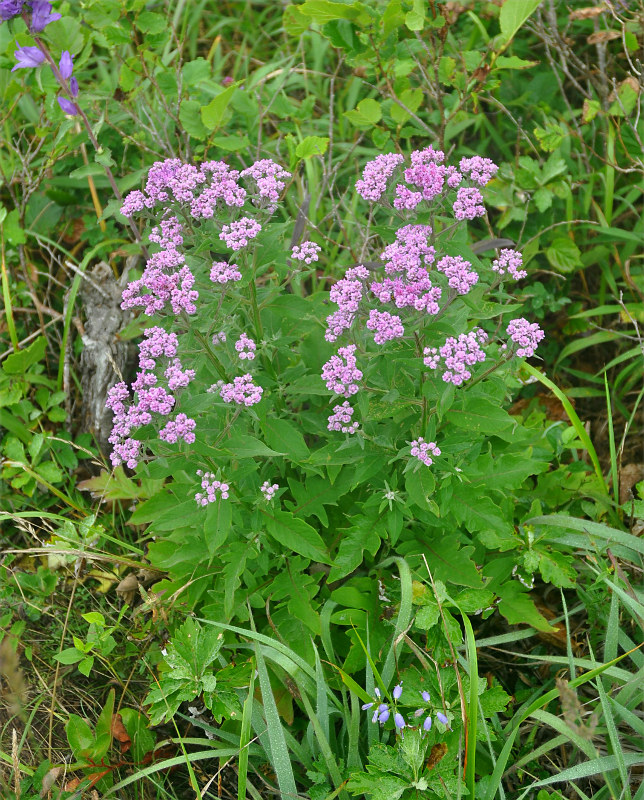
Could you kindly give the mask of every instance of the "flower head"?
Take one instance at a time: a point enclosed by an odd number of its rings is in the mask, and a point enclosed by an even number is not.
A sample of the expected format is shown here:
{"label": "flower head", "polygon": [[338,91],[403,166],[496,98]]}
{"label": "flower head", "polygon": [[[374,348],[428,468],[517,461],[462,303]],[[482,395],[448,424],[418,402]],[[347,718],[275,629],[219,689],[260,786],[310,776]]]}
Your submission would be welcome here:
{"label": "flower head", "polygon": [[61,19],[61,13],[52,12],[50,0],[31,0],[30,4],[32,9],[32,19],[30,28],[34,32],[41,33],[49,23]]}
{"label": "flower head", "polygon": [[394,723],[397,729],[401,730],[406,727],[406,724],[404,718],[401,713],[396,713],[394,716]]}
{"label": "flower head", "polygon": [[59,63],[59,70],[60,74],[63,79],[67,80],[71,77],[73,69],[73,60],[71,54],[67,51],[63,51]]}
{"label": "flower head", "polygon": [[21,14],[23,5],[23,0],[0,0],[0,20],[5,21],[9,20]]}
{"label": "flower head", "polygon": [[14,52],[17,62],[11,70],[13,73],[16,69],[37,67],[45,61],[45,54],[36,46],[18,46],[18,49]]}

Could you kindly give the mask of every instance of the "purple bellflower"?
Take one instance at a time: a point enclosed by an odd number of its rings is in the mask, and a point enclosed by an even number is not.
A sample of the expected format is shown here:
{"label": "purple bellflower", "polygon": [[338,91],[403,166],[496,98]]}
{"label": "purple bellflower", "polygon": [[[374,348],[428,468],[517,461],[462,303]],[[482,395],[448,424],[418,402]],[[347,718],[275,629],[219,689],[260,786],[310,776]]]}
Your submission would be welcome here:
{"label": "purple bellflower", "polygon": [[394,687],[393,692],[393,696],[394,700],[399,700],[402,694],[402,684],[399,684]]}
{"label": "purple bellflower", "polygon": [[449,724],[448,719],[445,714],[441,712],[437,712],[436,715],[437,719],[443,724],[449,728]]}
{"label": "purple bellflower", "polygon": [[0,0],[0,20],[5,21],[9,20],[21,14],[23,4],[23,0]]}
{"label": "purple bellflower", "polygon": [[73,62],[71,54],[67,51],[63,51],[59,63],[59,70],[62,78],[67,80],[71,77],[73,69]]}
{"label": "purple bellflower", "polygon": [[58,102],[61,108],[65,114],[73,116],[78,114],[78,108],[75,103],[72,102],[66,98],[61,95],[57,97]]}
{"label": "purple bellflower", "polygon": [[61,13],[53,12],[49,0],[31,0],[30,4],[32,8],[32,15],[31,30],[38,33],[43,31],[48,24],[61,18]]}
{"label": "purple bellflower", "polygon": [[401,730],[405,728],[406,724],[402,714],[398,713],[396,713],[394,717],[394,723],[396,727],[397,728]]}
{"label": "purple bellflower", "polygon": [[16,65],[12,68],[12,72],[18,69],[36,67],[43,63],[45,59],[45,55],[38,47],[32,46],[18,46],[18,48],[14,53],[17,60]]}
{"label": "purple bellflower", "polygon": [[429,732],[432,726],[432,720],[431,716],[429,716],[424,720],[423,725],[423,727],[424,731]]}

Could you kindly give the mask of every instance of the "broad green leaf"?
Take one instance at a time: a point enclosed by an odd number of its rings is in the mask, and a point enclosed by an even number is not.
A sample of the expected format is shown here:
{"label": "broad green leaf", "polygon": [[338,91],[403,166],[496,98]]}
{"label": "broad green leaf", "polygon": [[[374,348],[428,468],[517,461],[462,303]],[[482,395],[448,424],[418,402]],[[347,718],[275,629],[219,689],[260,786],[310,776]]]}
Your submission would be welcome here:
{"label": "broad green leaf", "polygon": [[343,113],[351,122],[355,126],[361,128],[368,128],[372,127],[378,123],[382,117],[382,111],[380,105],[376,100],[370,98],[366,98],[359,102],[356,108],[352,110]]}
{"label": "broad green leaf", "polygon": [[135,25],[142,33],[157,34],[168,29],[168,19],[166,15],[149,11],[144,11],[135,19]]}
{"label": "broad green leaf", "polygon": [[343,19],[355,21],[361,24],[365,24],[369,22],[370,16],[367,12],[366,6],[360,2],[347,3],[333,2],[330,0],[307,0],[297,7],[299,14],[309,16],[315,23],[324,24],[337,19]]}
{"label": "broad green leaf", "polygon": [[520,58],[517,56],[499,56],[496,60],[494,70],[509,69],[526,69],[536,65],[540,62],[536,61],[531,61]]}
{"label": "broad green leaf", "polygon": [[237,87],[236,83],[224,89],[208,104],[201,108],[201,118],[204,125],[209,132],[218,129],[222,124],[229,104]]}
{"label": "broad green leaf", "polygon": [[365,550],[374,556],[380,546],[381,536],[370,520],[361,519],[356,527],[343,531],[338,552],[328,578],[328,582],[336,581],[349,574],[361,564],[363,559],[363,554]]}
{"label": "broad green leaf", "polygon": [[232,507],[230,501],[227,499],[218,498],[214,503],[210,503],[206,511],[204,526],[204,533],[209,555],[213,556],[216,551],[223,546],[226,541],[231,527],[232,519]]}
{"label": "broad green leaf", "polygon": [[469,546],[461,547],[456,536],[451,533],[440,536],[435,534],[423,538],[424,552],[433,576],[445,583],[474,587],[482,587],[482,580],[471,557],[475,547]]}
{"label": "broad green leaf", "polygon": [[546,256],[552,267],[563,273],[567,273],[582,265],[580,251],[572,239],[568,237],[557,237],[551,244],[546,251]]}
{"label": "broad green leaf", "polygon": [[25,348],[9,355],[2,363],[2,369],[5,373],[13,375],[20,375],[27,371],[29,367],[42,360],[46,350],[47,342],[44,336],[39,336],[32,344]]}
{"label": "broad green leaf", "polygon": [[324,542],[317,532],[303,520],[294,517],[291,513],[271,509],[261,511],[265,519],[268,533],[279,543],[290,550],[315,561],[328,564],[332,563],[326,551]]}
{"label": "broad green leaf", "polygon": [[547,152],[551,152],[557,149],[567,136],[567,132],[561,125],[549,124],[546,128],[536,127],[534,130],[534,134],[537,139],[542,150]]}
{"label": "broad green leaf", "polygon": [[245,458],[257,456],[277,456],[285,454],[272,449],[258,439],[250,435],[238,434],[228,438],[223,445],[224,449],[239,458]]}
{"label": "broad green leaf", "polygon": [[58,653],[53,658],[62,664],[67,665],[76,664],[83,660],[84,654],[74,647],[70,648],[67,648]]}
{"label": "broad green leaf", "polygon": [[91,728],[80,716],[71,713],[65,728],[67,739],[76,759],[80,761],[87,761],[91,756],[96,741]]}
{"label": "broad green leaf", "polygon": [[405,16],[405,26],[411,31],[419,31],[423,29],[425,21],[425,15],[426,5],[425,0],[413,0],[412,9]]}
{"label": "broad green leaf", "polygon": [[303,435],[294,424],[285,419],[281,419],[273,417],[267,417],[262,420],[261,427],[266,441],[269,446],[278,450],[284,451],[284,454],[295,461],[301,461],[307,459],[310,454],[309,449],[305,442]]}
{"label": "broad green leaf", "polygon": [[309,158],[316,155],[322,155],[326,152],[330,139],[327,137],[311,136],[307,136],[296,147],[295,153],[298,158]]}
{"label": "broad green leaf", "polygon": [[499,18],[501,33],[505,43],[509,43],[528,18],[531,16],[540,4],[542,0],[505,0],[500,12]]}
{"label": "broad green leaf", "polygon": [[556,631],[539,612],[529,595],[518,582],[510,582],[499,587],[498,592],[500,599],[498,610],[507,620],[511,624],[525,624],[542,631],[552,633]]}

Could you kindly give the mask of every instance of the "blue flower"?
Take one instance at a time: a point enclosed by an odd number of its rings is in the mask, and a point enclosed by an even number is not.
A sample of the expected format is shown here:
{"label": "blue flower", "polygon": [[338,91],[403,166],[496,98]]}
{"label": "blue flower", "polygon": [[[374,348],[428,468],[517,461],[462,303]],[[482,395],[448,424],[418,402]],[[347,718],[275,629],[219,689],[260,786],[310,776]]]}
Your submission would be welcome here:
{"label": "blue flower", "polygon": [[22,10],[23,0],[0,0],[0,20],[6,21],[20,15]]}
{"label": "blue flower", "polygon": [[373,702],[369,702],[362,705],[361,708],[362,710],[366,710],[372,707],[374,704]]}
{"label": "blue flower", "polygon": [[57,97],[59,105],[65,114],[73,116],[79,114],[78,108],[75,104],[66,98],[61,95]]}
{"label": "blue flower", "polygon": [[390,712],[387,704],[381,704],[378,708],[379,713],[378,720],[383,725],[388,719],[390,715]]}
{"label": "blue flower", "polygon": [[425,691],[422,691],[421,694],[423,700],[427,703],[431,702],[430,701],[430,696],[429,692]]}
{"label": "blue flower", "polygon": [[61,18],[61,13],[52,12],[50,0],[31,0],[30,4],[32,8],[32,15],[31,30],[35,32],[42,32],[48,24]]}
{"label": "blue flower", "polygon": [[448,727],[449,727],[448,720],[447,716],[441,712],[437,712],[436,715],[437,719],[443,724]]}
{"label": "blue flower", "polygon": [[45,59],[45,55],[38,47],[32,46],[18,46],[18,48],[14,53],[18,63],[12,68],[12,72],[18,69],[36,67],[43,63]]}
{"label": "blue flower", "polygon": [[396,685],[393,690],[393,696],[394,700],[398,700],[401,696],[402,692],[402,683],[397,685]]}
{"label": "blue flower", "polygon": [[397,728],[401,730],[405,727],[406,727],[406,723],[401,713],[396,713],[394,717],[394,723],[396,727]]}
{"label": "blue flower", "polygon": [[432,720],[431,716],[428,716],[424,721],[423,725],[423,729],[426,731],[430,730],[432,726]]}
{"label": "blue flower", "polygon": [[68,80],[72,76],[73,66],[73,62],[72,57],[69,51],[64,51],[61,56],[59,63],[59,69],[62,79]]}

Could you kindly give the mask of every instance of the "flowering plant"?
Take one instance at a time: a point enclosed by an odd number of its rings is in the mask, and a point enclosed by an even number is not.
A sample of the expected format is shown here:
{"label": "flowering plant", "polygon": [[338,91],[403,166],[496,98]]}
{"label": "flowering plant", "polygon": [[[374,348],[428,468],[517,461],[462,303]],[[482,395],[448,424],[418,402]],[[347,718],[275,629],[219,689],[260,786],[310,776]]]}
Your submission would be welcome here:
{"label": "flowering plant", "polygon": [[[516,386],[522,357],[532,356],[544,333],[521,316],[507,288],[527,275],[519,252],[507,247],[486,260],[468,242],[467,222],[485,215],[481,190],[496,172],[495,164],[477,155],[446,166],[444,154],[430,147],[413,153],[408,166],[399,154],[382,155],[366,165],[355,190],[369,205],[358,257],[331,286],[328,306],[325,292],[295,293],[318,268],[324,247],[308,240],[283,244],[292,226],[276,216],[290,174],[271,159],[262,159],[241,170],[215,160],[195,166],[174,159],[154,164],[143,190],[130,192],[121,209],[126,218],[148,218],[151,256],[123,293],[123,308],[142,309],[139,371],[130,385],[123,379],[111,390],[108,404],[114,414],[112,464],[124,465],[162,489],[135,510],[132,523],[149,523],[151,563],[168,575],[156,588],[181,592],[182,601],[215,619],[247,621],[250,607],[263,608],[270,597],[272,624],[308,656],[307,635],[320,632],[320,608],[327,599],[339,597],[348,607],[333,619],[366,635],[367,614],[377,614],[391,588],[389,573],[374,565],[389,554],[402,554],[415,570],[425,558],[436,579],[465,593],[471,612],[498,606],[509,619],[549,628],[512,572],[518,560],[501,557],[507,549],[526,551],[527,572],[542,569],[549,550],[515,537],[515,525],[535,511],[528,493],[516,494],[530,476],[546,471],[553,447],[540,428],[526,427],[503,408]],[[350,670],[364,662],[351,631],[344,648]],[[420,626],[429,631],[431,598],[418,597]],[[376,649],[384,634],[371,627],[370,642]],[[375,568],[380,588],[363,580]],[[359,602],[342,590],[359,589]]]}

